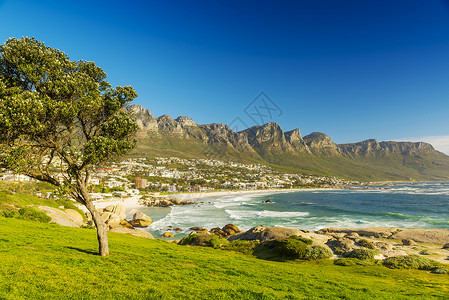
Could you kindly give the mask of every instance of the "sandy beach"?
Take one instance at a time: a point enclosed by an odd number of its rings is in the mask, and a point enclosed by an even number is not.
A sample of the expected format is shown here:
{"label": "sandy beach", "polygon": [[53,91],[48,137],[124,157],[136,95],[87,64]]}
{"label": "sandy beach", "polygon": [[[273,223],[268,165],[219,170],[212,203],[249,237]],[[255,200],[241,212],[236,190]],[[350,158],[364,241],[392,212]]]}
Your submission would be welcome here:
{"label": "sandy beach", "polygon": [[[175,197],[180,200],[187,201],[194,201],[204,198],[220,196],[238,195],[243,194],[248,194],[265,193],[269,194],[276,193],[281,193],[301,191],[310,190],[312,189],[308,189],[302,188],[304,189],[277,189],[255,190],[247,190],[225,191],[202,192],[196,193],[191,193],[171,194]],[[329,190],[329,188],[317,188],[313,190]]]}

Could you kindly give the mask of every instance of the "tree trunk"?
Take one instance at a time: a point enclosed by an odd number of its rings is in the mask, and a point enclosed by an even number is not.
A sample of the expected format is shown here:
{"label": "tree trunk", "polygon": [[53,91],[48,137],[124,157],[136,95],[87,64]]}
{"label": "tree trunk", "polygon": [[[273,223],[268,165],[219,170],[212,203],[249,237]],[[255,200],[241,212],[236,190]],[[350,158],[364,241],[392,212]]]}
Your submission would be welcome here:
{"label": "tree trunk", "polygon": [[102,256],[108,256],[109,254],[108,238],[106,225],[103,221],[99,213],[91,201],[87,201],[86,204],[86,208],[88,209],[92,216],[92,218],[96,226],[97,232],[97,237],[99,244],[99,254]]}

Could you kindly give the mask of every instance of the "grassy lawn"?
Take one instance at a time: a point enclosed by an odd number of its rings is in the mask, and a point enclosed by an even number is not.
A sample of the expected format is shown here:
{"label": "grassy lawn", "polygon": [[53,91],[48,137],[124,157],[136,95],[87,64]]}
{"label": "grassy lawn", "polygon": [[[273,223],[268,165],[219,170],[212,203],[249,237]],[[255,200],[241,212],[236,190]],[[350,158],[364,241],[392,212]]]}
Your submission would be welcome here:
{"label": "grassy lawn", "polygon": [[152,240],[119,234],[109,233],[112,256],[104,258],[95,255],[97,247],[95,230],[71,228],[54,225],[0,217],[0,299],[207,299],[292,299],[315,298],[373,299],[447,298],[449,291],[449,276],[414,270],[391,270],[381,266],[356,266],[352,267],[336,266],[330,260],[312,262],[306,261],[280,262],[266,261],[234,252],[207,248],[181,246],[160,240]]}

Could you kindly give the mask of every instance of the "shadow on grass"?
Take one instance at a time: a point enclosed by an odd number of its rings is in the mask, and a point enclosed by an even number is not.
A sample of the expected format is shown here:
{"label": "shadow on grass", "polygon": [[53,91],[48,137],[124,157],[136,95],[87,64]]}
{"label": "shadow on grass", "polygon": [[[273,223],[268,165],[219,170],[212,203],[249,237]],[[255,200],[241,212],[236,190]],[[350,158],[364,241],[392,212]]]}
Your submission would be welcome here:
{"label": "shadow on grass", "polygon": [[98,255],[100,254],[96,251],[87,250],[74,247],[66,247],[67,249],[74,250],[84,253],[94,255]]}

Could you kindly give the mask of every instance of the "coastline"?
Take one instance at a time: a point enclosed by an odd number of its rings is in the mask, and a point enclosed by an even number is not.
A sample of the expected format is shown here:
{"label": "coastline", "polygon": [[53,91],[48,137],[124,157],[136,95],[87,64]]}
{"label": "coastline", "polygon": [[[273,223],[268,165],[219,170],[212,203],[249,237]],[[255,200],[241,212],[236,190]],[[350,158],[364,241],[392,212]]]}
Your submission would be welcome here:
{"label": "coastline", "polygon": [[320,190],[330,190],[341,189],[339,188],[302,188],[298,189],[277,189],[255,190],[244,190],[222,191],[218,191],[191,193],[168,194],[175,197],[180,200],[185,201],[190,201],[195,200],[212,197],[223,196],[235,195],[246,194],[260,194],[267,193],[265,194],[281,193],[285,193],[301,191]]}

